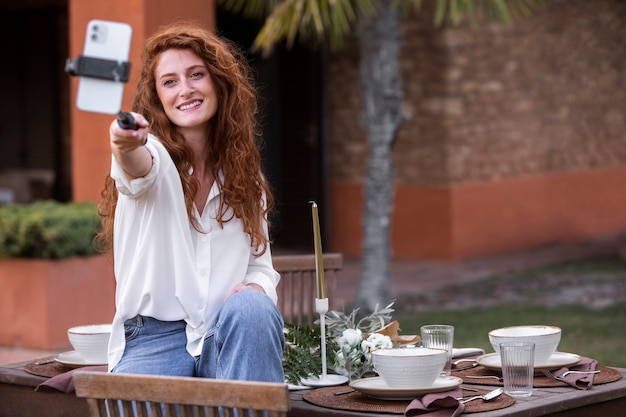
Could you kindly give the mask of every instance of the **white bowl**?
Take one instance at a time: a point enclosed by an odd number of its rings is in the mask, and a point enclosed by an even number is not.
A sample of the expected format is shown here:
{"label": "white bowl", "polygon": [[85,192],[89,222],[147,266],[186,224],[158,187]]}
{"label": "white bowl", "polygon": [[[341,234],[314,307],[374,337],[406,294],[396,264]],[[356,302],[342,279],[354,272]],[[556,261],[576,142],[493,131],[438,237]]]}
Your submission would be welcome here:
{"label": "white bowl", "polygon": [[389,387],[394,388],[427,388],[433,385],[436,379],[442,371],[447,358],[447,351],[443,349],[425,348],[392,348],[372,351],[372,358],[375,369]]}
{"label": "white bowl", "polygon": [[536,367],[541,365],[547,363],[550,357],[556,350],[559,344],[561,337],[561,330],[559,327],[542,325],[526,325],[524,326],[515,326],[496,329],[489,332],[489,340],[495,352],[500,353],[499,345],[504,342],[519,341],[529,341],[535,343],[534,363]]}
{"label": "white bowl", "polygon": [[86,362],[97,364],[106,364],[107,360],[108,344],[111,331],[111,324],[98,324],[96,325],[90,325],[78,326],[68,329],[68,337],[72,346]]}

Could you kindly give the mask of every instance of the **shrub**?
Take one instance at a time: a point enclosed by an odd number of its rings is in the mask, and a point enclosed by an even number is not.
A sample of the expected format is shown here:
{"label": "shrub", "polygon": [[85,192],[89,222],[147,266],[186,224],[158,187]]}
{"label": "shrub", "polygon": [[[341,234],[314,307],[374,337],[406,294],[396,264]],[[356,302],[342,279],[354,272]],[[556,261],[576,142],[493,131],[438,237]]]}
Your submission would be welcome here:
{"label": "shrub", "polygon": [[95,203],[89,202],[78,202],[62,203],[54,201],[40,201],[30,204],[13,204],[0,207],[0,258],[25,258],[58,259],[74,256],[88,256],[98,253],[93,245],[93,240],[100,227],[100,222]]}

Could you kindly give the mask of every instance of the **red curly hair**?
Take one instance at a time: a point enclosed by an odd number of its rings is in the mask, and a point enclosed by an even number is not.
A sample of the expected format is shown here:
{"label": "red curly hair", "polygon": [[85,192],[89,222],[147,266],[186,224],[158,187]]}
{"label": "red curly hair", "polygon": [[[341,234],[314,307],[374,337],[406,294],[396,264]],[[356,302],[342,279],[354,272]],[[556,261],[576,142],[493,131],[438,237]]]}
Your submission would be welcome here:
{"label": "red curly hair", "polygon": [[[150,124],[149,129],[163,144],[173,159],[181,178],[188,217],[195,228],[200,231],[199,224],[193,213],[193,202],[199,188],[199,181],[189,173],[193,165],[193,151],[167,117],[156,92],[155,69],[160,53],[170,49],[190,50],[203,60],[209,71],[218,99],[217,112],[210,121],[207,157],[215,178],[219,179],[218,172],[223,172],[224,182],[219,184],[222,197],[217,218],[220,225],[237,216],[243,223],[244,230],[250,237],[252,246],[261,254],[266,251],[269,241],[264,229],[265,222],[269,224],[268,213],[275,206],[270,188],[261,170],[260,154],[257,145],[259,134],[256,121],[257,110],[256,91],[253,85],[249,68],[239,49],[230,42],[193,23],[178,23],[162,28],[146,41],[142,54],[142,67],[132,111],[142,114]],[[103,227],[95,239],[100,251],[111,252],[113,247],[113,226],[118,194],[110,174],[106,179],[101,201],[98,208]],[[229,206],[233,211],[233,216],[224,218]],[[264,195],[266,199],[266,206],[262,205]]]}

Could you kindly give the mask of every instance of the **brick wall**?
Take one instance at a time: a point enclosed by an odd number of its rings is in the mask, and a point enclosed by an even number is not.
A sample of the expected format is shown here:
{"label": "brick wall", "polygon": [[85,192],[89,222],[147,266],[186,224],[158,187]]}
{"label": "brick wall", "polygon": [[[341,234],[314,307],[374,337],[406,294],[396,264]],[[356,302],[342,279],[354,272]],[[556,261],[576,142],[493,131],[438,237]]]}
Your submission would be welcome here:
{"label": "brick wall", "polygon": [[[626,165],[626,24],[626,2],[621,0],[546,0],[545,5],[530,17],[518,20],[511,26],[492,23],[443,29],[433,28],[431,11],[403,18],[402,70],[405,94],[404,109],[407,117],[399,132],[393,156],[397,183],[443,186],[533,175]],[[359,122],[361,106],[357,55],[353,48],[334,54],[329,71],[331,110],[331,174],[334,181],[362,181],[368,150],[365,132]]]}

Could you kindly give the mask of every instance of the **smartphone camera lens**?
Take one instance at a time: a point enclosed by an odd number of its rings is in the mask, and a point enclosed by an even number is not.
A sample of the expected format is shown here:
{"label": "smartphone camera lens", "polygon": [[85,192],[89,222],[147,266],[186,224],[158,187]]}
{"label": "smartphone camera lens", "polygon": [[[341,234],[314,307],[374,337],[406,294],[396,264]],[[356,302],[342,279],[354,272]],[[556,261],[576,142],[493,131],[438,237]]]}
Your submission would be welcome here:
{"label": "smartphone camera lens", "polygon": [[107,28],[106,25],[94,24],[90,27],[90,37],[91,41],[100,43],[105,41],[107,32]]}

